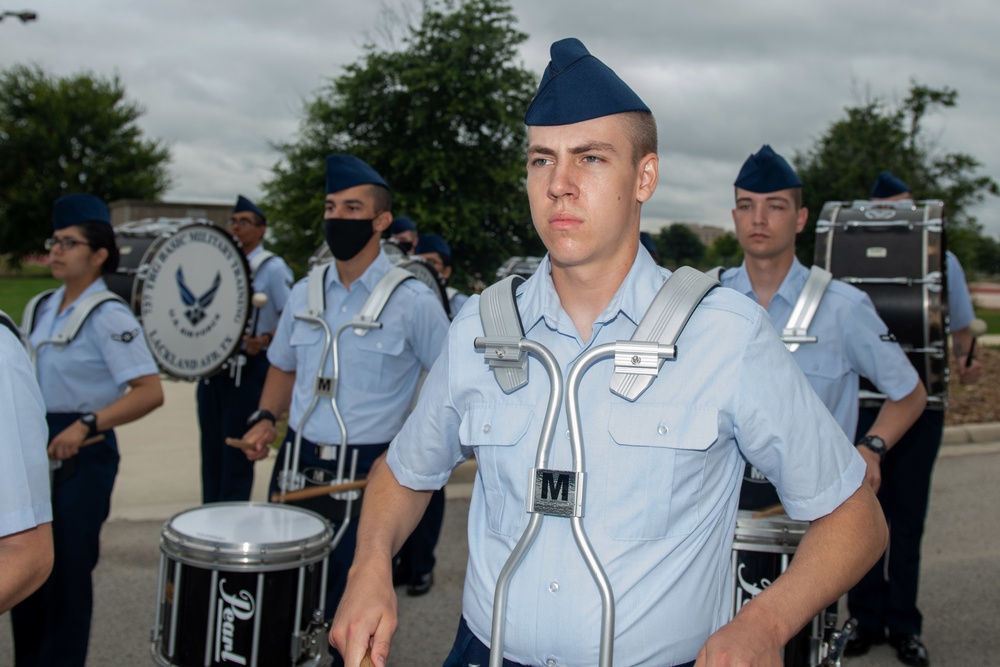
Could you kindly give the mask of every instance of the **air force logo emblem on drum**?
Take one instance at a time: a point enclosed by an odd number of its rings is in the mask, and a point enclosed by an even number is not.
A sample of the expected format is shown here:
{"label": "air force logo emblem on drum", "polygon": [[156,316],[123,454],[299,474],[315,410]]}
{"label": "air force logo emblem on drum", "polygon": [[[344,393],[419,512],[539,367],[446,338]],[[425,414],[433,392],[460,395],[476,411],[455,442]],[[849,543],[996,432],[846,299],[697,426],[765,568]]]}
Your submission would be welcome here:
{"label": "air force logo emblem on drum", "polygon": [[197,325],[205,316],[205,309],[211,305],[221,283],[221,273],[217,273],[211,286],[202,296],[196,296],[185,283],[183,273],[183,268],[179,267],[176,274],[176,278],[182,301],[189,308],[184,311],[184,315],[192,325]]}

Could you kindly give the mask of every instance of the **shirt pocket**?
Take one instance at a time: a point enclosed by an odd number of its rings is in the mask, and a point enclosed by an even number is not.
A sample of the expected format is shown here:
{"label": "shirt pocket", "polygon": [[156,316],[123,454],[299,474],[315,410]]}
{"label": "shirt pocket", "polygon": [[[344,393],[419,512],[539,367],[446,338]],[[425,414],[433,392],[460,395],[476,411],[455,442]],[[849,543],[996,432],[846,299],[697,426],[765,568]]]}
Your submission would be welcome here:
{"label": "shirt pocket", "polygon": [[688,535],[702,519],[700,501],[709,448],[718,438],[718,414],[715,408],[622,404],[612,406],[609,417],[610,448],[607,468],[605,530],[615,540],[652,540]]}
{"label": "shirt pocket", "polygon": [[473,404],[468,407],[462,418],[460,429],[460,440],[463,445],[475,448],[480,477],[482,481],[489,528],[494,532],[507,536],[514,536],[522,533],[527,521],[525,494],[529,481],[529,470],[534,464],[537,443],[527,442],[535,407],[528,405],[509,405]]}
{"label": "shirt pocket", "polygon": [[412,360],[404,361],[405,339],[401,331],[370,330],[363,336],[356,335],[351,328],[341,333],[340,349],[342,356],[340,361],[341,373],[343,377],[341,384],[344,389],[354,388],[365,392],[377,394],[389,394],[406,380],[407,372],[412,364]]}
{"label": "shirt pocket", "polygon": [[802,344],[794,354],[797,363],[807,377],[814,377],[828,383],[839,379],[850,371],[844,356],[832,350],[819,347],[815,344]]}

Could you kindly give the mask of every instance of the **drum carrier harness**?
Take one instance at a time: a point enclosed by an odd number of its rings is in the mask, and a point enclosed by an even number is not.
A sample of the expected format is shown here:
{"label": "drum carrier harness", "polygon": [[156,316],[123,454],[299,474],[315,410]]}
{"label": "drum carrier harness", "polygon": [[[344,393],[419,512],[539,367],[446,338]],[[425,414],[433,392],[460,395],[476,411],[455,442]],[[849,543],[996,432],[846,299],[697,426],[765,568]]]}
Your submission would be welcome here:
{"label": "drum carrier harness", "polygon": [[[832,277],[830,272],[815,265],[810,268],[810,272],[806,282],[781,333],[781,339],[790,352],[795,352],[802,343],[815,343],[819,339],[814,335],[808,335],[808,330],[813,320]],[[726,267],[718,266],[706,272],[710,277],[721,281],[721,276],[725,271]]]}
{"label": "drum carrier harness", "polygon": [[[302,434],[303,428],[322,398],[329,400],[340,431],[340,445],[318,445],[319,457],[324,460],[337,460],[337,474],[327,485],[332,486],[354,481],[356,476],[357,452],[353,452],[345,477],[348,441],[347,429],[337,402],[340,376],[339,337],[346,330],[351,328],[356,336],[365,336],[369,330],[382,328],[382,324],[378,319],[392,294],[401,283],[417,277],[404,269],[394,266],[378,281],[359,313],[350,321],[342,325],[334,332],[323,317],[326,307],[325,280],[332,263],[315,266],[310,272],[307,281],[307,306],[304,312],[296,313],[294,318],[323,329],[325,340],[315,378],[313,398],[297,426],[291,453],[285,457],[283,467],[278,477],[278,486],[282,494],[302,489],[307,481],[306,475],[299,470]],[[360,491],[355,489],[331,494],[334,499],[344,501],[344,517],[332,540],[333,548],[340,542],[351,520],[352,503],[360,497]],[[332,377],[323,376],[327,357],[332,357]]]}
{"label": "drum carrier harness", "polygon": [[[262,250],[248,263],[250,269],[249,282],[252,288],[253,282],[260,269],[270,260],[277,255],[267,250]],[[229,366],[230,377],[234,379],[234,383],[236,387],[240,386],[241,380],[242,368],[247,362],[247,356],[241,352],[236,355],[234,360]],[[252,337],[257,335],[256,330],[259,318],[260,308],[256,306],[252,306],[253,310],[253,315],[245,330],[247,334]],[[265,354],[263,350],[260,354]]]}
{"label": "drum carrier harness", "polygon": [[[36,346],[28,345],[29,352],[33,365],[36,361],[38,349],[45,345],[52,345],[63,348],[74,340],[91,314],[101,305],[108,301],[117,301],[129,308],[128,304],[120,297],[109,290],[103,290],[85,297],[78,302],[60,330],[54,338],[43,340]],[[39,293],[29,301],[25,308],[22,319],[23,329],[25,337],[29,337],[34,328],[38,309],[56,290],[50,289]]]}
{"label": "drum carrier harness", "polygon": [[[484,350],[486,359],[500,388],[508,394],[528,383],[528,354],[534,354],[546,369],[551,387],[534,466],[531,471],[527,510],[531,515],[525,530],[501,571],[496,585],[491,633],[490,667],[502,667],[506,608],[510,582],[538,534],[544,516],[570,518],[575,542],[599,590],[602,603],[600,667],[612,666],[614,631],[614,598],[610,582],[583,528],[585,479],[584,452],[579,408],[578,391],[583,374],[598,360],[614,356],[615,370],[610,386],[611,392],[629,401],[635,401],[654,381],[664,361],[677,358],[676,342],[691,315],[708,292],[719,285],[718,281],[690,267],[681,267],[671,275],[657,293],[638,326],[631,340],[599,345],[586,352],[570,369],[565,399],[572,451],[573,471],[547,469],[558,412],[564,393],[562,373],[557,361],[546,347],[525,337],[516,302],[516,289],[525,279],[514,274],[486,289],[480,297],[480,314],[485,336],[474,339],[475,348]],[[554,479],[565,480],[566,493],[561,497],[546,497],[545,488],[551,488]]]}

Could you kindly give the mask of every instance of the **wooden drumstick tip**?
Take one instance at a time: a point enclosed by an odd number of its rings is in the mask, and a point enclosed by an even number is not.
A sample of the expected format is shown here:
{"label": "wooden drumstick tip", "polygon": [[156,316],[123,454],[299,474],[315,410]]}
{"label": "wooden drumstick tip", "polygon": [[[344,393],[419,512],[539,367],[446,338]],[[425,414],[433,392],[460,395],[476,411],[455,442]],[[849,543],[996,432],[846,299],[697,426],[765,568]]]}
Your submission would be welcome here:
{"label": "wooden drumstick tip", "polygon": [[366,652],[361,661],[360,667],[374,667],[374,664],[372,660],[370,654],[371,652],[370,647]]}
{"label": "wooden drumstick tip", "polygon": [[256,449],[256,445],[254,444],[240,439],[227,437],[225,440],[225,444],[235,447],[239,448],[245,451],[252,451]]}

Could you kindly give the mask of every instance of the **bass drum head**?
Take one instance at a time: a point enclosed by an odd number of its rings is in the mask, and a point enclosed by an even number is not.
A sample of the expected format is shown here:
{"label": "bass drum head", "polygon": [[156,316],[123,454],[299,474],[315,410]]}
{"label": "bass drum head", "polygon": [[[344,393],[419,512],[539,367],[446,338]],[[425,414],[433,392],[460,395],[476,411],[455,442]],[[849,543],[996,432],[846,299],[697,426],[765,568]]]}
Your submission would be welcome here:
{"label": "bass drum head", "polygon": [[133,292],[146,339],[153,355],[162,371],[176,378],[191,380],[209,376],[219,371],[240,348],[250,310],[251,286],[248,264],[243,253],[229,234],[214,225],[197,223],[180,227],[172,234],[158,237],[145,254]]}
{"label": "bass drum head", "polygon": [[189,224],[212,224],[206,220],[187,218],[149,218],[140,220],[127,222],[115,227],[115,239],[119,252],[119,264],[116,272],[103,276],[109,289],[130,304],[136,316],[140,315],[139,303],[135,293],[136,285],[136,278],[144,263],[149,249],[159,238],[171,235],[182,226]]}

